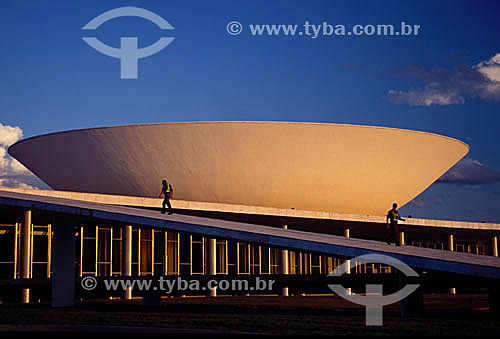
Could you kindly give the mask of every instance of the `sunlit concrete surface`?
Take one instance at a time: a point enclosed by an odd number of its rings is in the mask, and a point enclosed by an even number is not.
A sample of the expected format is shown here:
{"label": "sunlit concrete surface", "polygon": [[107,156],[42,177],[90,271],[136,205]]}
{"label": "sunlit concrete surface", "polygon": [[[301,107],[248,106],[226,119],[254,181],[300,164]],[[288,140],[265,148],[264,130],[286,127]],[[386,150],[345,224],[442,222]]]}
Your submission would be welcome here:
{"label": "sunlit concrete surface", "polygon": [[429,133],[389,128],[332,124],[277,122],[200,122],[196,123],[172,123],[95,128],[63,132],[33,137],[19,142],[10,147],[8,152],[54,189],[61,190],[146,197],[158,197],[162,178],[167,178],[174,187],[174,197],[179,200],[329,212],[363,215],[384,215],[394,200],[402,206],[423,191],[465,155],[469,149],[467,145],[455,139]]}
{"label": "sunlit concrete surface", "polygon": [[[347,222],[378,223],[385,224],[386,220],[385,216],[375,216],[348,214],[343,214],[332,212],[310,211],[291,209],[262,207],[230,204],[198,202],[194,201],[172,200],[172,206],[176,209],[186,210],[246,214],[281,217],[288,217],[306,219],[319,219],[343,221]],[[102,194],[74,192],[65,191],[28,189],[0,187],[0,191],[13,192],[39,196],[61,198],[106,204],[147,208],[160,208],[162,199]],[[500,224],[496,223],[470,222],[447,220],[412,218],[408,218],[400,225],[435,228],[473,230],[481,230],[500,231]]]}

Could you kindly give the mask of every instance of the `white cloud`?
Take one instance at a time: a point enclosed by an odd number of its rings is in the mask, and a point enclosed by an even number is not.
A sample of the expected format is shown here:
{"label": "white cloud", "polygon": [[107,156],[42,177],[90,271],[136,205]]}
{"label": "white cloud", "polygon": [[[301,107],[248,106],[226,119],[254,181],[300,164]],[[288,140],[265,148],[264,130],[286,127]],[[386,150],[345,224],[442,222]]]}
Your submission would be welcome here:
{"label": "white cloud", "polygon": [[439,183],[459,184],[466,185],[473,185],[488,184],[500,181],[500,170],[493,169],[476,160],[464,158],[436,181]]}
{"label": "white cloud", "polygon": [[500,82],[500,53],[498,53],[487,61],[483,61],[474,67],[488,79],[495,82]]}
{"label": "white cloud", "polygon": [[15,188],[32,189],[37,189],[37,188],[27,184],[17,179],[10,178],[8,179],[0,179],[0,187],[11,187]]}
{"label": "white cloud", "polygon": [[7,147],[13,144],[23,137],[23,132],[21,128],[4,125],[0,123],[0,146]]}
{"label": "white cloud", "polygon": [[406,92],[402,91],[397,91],[391,90],[387,93],[393,103],[407,103],[411,106],[421,106],[440,105],[459,104],[463,104],[465,100],[462,96],[457,93],[450,92],[446,93],[433,88],[432,84],[421,90],[415,90]]}
{"label": "white cloud", "polygon": [[463,104],[466,97],[476,97],[486,100],[500,100],[500,53],[487,60],[470,67],[461,65],[450,70],[439,68],[432,68],[421,66],[409,66],[402,70],[403,74],[409,75],[422,80],[428,84],[421,88],[413,89],[408,91],[394,90],[389,90],[387,94],[387,98],[390,102],[398,104],[408,104],[412,106],[419,106]]}
{"label": "white cloud", "polygon": [[7,152],[7,148],[22,138],[23,132],[21,128],[0,124],[0,186],[19,188],[46,188],[47,186],[20,163],[16,160],[10,157]]}
{"label": "white cloud", "polygon": [[409,203],[410,206],[418,208],[428,208],[436,206],[441,205],[442,201],[441,202],[440,198],[433,196],[435,197],[428,197],[424,198],[422,197],[418,197],[413,200]]}

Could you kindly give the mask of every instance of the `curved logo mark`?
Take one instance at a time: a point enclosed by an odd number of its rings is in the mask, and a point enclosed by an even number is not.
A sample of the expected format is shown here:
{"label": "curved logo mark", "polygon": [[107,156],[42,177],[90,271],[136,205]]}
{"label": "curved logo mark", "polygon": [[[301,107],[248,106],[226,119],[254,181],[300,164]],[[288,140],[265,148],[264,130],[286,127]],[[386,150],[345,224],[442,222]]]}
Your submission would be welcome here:
{"label": "curved logo mark", "polygon": [[[383,306],[395,303],[405,298],[415,291],[419,286],[419,284],[409,284],[397,292],[389,295],[382,295],[383,285],[377,284],[366,284],[366,295],[350,295],[347,289],[340,285],[329,284],[328,287],[340,296],[354,303],[366,306],[366,326],[381,326],[383,322],[382,318]],[[352,268],[359,264],[377,263],[389,265],[396,268],[407,276],[414,277],[420,276],[413,269],[401,261],[389,256],[377,254],[369,254],[350,259],[337,268],[336,272],[332,272],[327,276],[340,276],[347,272]]]}
{"label": "curved logo mark", "polygon": [[[95,37],[83,37],[82,39],[89,45],[98,51],[108,56],[120,59],[121,63],[121,79],[138,79],[138,59],[150,56],[160,51],[171,43],[175,39],[171,37],[163,37],[150,46],[138,49],[138,37],[121,37],[121,48],[115,48],[104,44]],[[144,18],[154,23],[163,30],[175,29],[168,22],[153,12],[141,8],[133,7],[121,7],[106,12],[98,16],[85,25],[82,30],[94,30],[104,23],[115,18],[127,16],[132,16]]]}

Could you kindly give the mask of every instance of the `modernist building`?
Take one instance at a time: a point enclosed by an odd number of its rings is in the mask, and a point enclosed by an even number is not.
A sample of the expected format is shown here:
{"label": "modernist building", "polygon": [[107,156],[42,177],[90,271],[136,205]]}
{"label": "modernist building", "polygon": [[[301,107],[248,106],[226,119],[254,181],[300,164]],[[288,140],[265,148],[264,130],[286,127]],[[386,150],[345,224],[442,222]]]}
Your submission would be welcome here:
{"label": "modernist building", "polygon": [[[36,195],[134,207],[159,211],[161,180],[167,178],[174,188],[173,206],[176,214],[189,215],[326,234],[383,241],[386,213],[394,201],[404,205],[428,187],[468,152],[468,146],[458,140],[430,133],[378,127],[326,124],[262,122],[206,122],[139,125],[86,129],[51,134],[25,139],[12,146],[8,152],[50,186],[54,191],[0,189]],[[330,273],[347,258],[225,239],[214,239],[197,234],[98,221],[80,223],[75,231],[76,253],[75,271],[77,276],[148,275],[200,275],[204,274],[253,275],[277,274],[316,275]],[[0,279],[35,278],[51,278],[52,221],[46,214],[27,210],[22,213],[2,206],[0,233]],[[410,218],[401,225],[400,239],[407,245],[471,253],[484,256],[498,256],[497,241],[500,225]],[[381,265],[356,266],[355,273],[391,272],[391,268]],[[290,293],[308,293],[305,288]]]}

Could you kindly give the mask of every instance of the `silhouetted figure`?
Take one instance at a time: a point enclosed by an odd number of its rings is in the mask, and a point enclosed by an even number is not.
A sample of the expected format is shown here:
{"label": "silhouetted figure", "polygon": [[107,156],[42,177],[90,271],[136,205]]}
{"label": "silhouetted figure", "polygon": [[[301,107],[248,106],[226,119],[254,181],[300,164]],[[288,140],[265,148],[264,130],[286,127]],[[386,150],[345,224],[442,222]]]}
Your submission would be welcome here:
{"label": "silhouetted figure", "polygon": [[397,203],[393,203],[392,209],[388,211],[386,218],[386,241],[389,245],[393,242],[398,246],[400,246],[399,229],[398,220],[406,221],[402,218],[397,210]]}
{"label": "silhouetted figure", "polygon": [[173,191],[172,185],[168,184],[166,180],[162,180],[162,187],[161,192],[159,196],[160,197],[160,199],[163,194],[164,198],[162,205],[162,209],[161,213],[164,215],[166,211],[165,206],[166,204],[168,207],[168,213],[170,216],[173,212],[172,213],[172,208],[169,200],[171,195]]}

